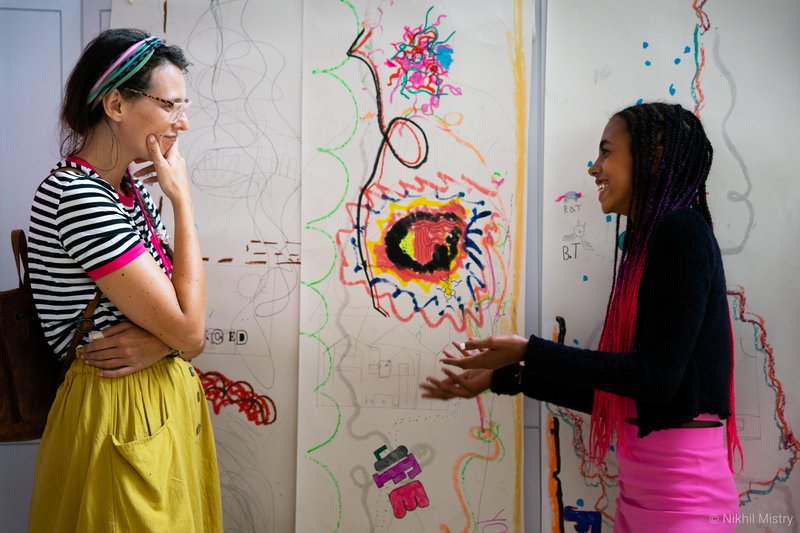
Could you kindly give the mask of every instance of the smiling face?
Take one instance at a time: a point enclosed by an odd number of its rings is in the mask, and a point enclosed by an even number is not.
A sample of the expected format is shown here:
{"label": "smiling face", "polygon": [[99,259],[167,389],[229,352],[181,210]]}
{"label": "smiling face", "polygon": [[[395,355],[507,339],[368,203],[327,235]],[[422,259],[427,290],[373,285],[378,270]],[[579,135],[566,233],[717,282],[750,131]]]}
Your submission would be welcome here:
{"label": "smiling face", "polygon": [[631,152],[631,138],[624,120],[618,117],[612,117],[604,129],[600,142],[598,157],[588,171],[595,180],[598,192],[598,199],[605,214],[615,213],[627,216],[631,199],[633,180],[633,160]]}
{"label": "smiling face", "polygon": [[[126,99],[126,119],[122,123],[121,137],[124,146],[130,147],[133,160],[150,160],[146,145],[146,139],[149,134],[155,135],[159,142],[162,153],[166,153],[177,140],[180,132],[188,129],[188,120],[185,114],[181,115],[176,122],[170,124],[171,105],[144,95],[134,95]],[[186,91],[184,75],[180,69],[171,63],[166,63],[152,70],[149,87],[146,92],[151,95],[164,100],[180,102],[186,100]]]}

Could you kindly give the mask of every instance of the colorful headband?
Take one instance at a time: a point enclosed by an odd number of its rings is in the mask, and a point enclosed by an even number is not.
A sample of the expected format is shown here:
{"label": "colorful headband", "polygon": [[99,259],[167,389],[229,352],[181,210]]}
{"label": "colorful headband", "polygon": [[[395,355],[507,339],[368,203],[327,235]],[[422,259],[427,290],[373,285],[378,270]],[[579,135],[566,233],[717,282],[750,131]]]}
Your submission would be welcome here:
{"label": "colorful headband", "polygon": [[164,44],[160,38],[152,36],[133,44],[120,57],[116,59],[100,77],[90,91],[86,104],[91,104],[91,111],[95,108],[103,98],[115,90],[143,67],[152,56],[156,48]]}

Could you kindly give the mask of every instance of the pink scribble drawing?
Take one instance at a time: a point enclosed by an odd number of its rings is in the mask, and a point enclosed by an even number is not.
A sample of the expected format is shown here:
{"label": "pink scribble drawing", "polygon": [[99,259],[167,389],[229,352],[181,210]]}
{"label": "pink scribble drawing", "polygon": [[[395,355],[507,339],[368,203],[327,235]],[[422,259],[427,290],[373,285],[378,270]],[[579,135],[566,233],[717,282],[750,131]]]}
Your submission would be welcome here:
{"label": "pink scribble drawing", "polygon": [[453,48],[446,43],[453,36],[454,32],[440,41],[439,25],[445,15],[438,16],[434,22],[429,23],[429,15],[433,9],[433,5],[426,13],[424,24],[412,29],[406,25],[402,41],[392,44],[396,52],[384,63],[394,71],[388,78],[388,85],[395,88],[390,95],[390,102],[398,91],[406,99],[416,99],[421,96],[429,100],[419,106],[424,115],[432,115],[439,105],[441,96],[449,94],[462,95],[461,89],[445,81],[453,61]]}

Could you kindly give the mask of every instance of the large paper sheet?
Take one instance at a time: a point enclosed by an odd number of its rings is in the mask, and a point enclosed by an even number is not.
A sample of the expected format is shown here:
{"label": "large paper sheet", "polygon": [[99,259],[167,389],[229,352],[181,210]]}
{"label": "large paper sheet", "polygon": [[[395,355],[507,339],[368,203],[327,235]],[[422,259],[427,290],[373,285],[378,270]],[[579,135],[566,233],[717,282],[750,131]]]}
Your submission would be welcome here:
{"label": "large paper sheet", "polygon": [[293,530],[294,514],[300,247],[300,62],[302,3],[236,0],[224,2],[121,0],[113,3],[112,26],[140,27],[181,46],[192,64],[187,78],[190,129],[180,136],[180,148],[189,166],[196,218],[206,265],[208,297],[207,350],[194,361],[201,374],[212,410],[223,495],[224,526],[227,532],[281,532]]}
{"label": "large paper sheet", "polygon": [[475,531],[483,529],[522,531],[521,399],[488,394],[449,403],[422,399],[417,385],[429,375],[442,376],[438,359],[453,338],[513,332],[523,323],[522,278],[528,80],[533,21],[531,2],[341,2],[323,0],[306,2],[303,50],[303,220],[297,510],[297,531]]}
{"label": "large paper sheet", "polygon": [[[708,198],[718,240],[723,251],[736,344],[737,424],[745,455],[744,471],[736,478],[741,508],[739,517],[709,515],[709,522],[739,523],[741,530],[787,531],[797,527],[800,475],[795,469],[800,453],[800,397],[794,384],[800,371],[797,353],[800,291],[794,267],[800,259],[795,237],[800,230],[797,208],[800,193],[791,156],[800,144],[796,120],[800,113],[800,64],[795,56],[800,44],[795,28],[800,21],[800,5],[790,1],[772,2],[770,9],[753,11],[753,3],[593,1],[565,0],[548,4],[543,215],[543,331],[555,328],[555,316],[565,317],[567,344],[592,348],[597,346],[611,282],[613,253],[617,240],[614,219],[600,213],[593,179],[585,172],[596,155],[601,132],[611,114],[642,99],[677,102],[698,113],[715,148]],[[542,410],[543,531],[612,531],[618,485],[615,455],[609,453],[607,470],[592,470],[587,463],[588,418],[550,404]]]}

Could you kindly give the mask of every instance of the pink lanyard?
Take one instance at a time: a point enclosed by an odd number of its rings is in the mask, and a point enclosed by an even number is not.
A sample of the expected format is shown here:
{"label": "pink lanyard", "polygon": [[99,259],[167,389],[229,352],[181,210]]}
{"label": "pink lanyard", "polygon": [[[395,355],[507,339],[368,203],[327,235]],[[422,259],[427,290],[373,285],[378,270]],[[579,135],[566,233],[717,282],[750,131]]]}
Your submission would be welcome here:
{"label": "pink lanyard", "polygon": [[161,243],[161,241],[150,222],[150,218],[147,214],[146,207],[142,200],[137,187],[131,175],[128,174],[134,193],[135,197],[150,232],[150,240],[160,257],[164,266],[167,275],[171,280],[173,268],[171,262],[167,256]]}

